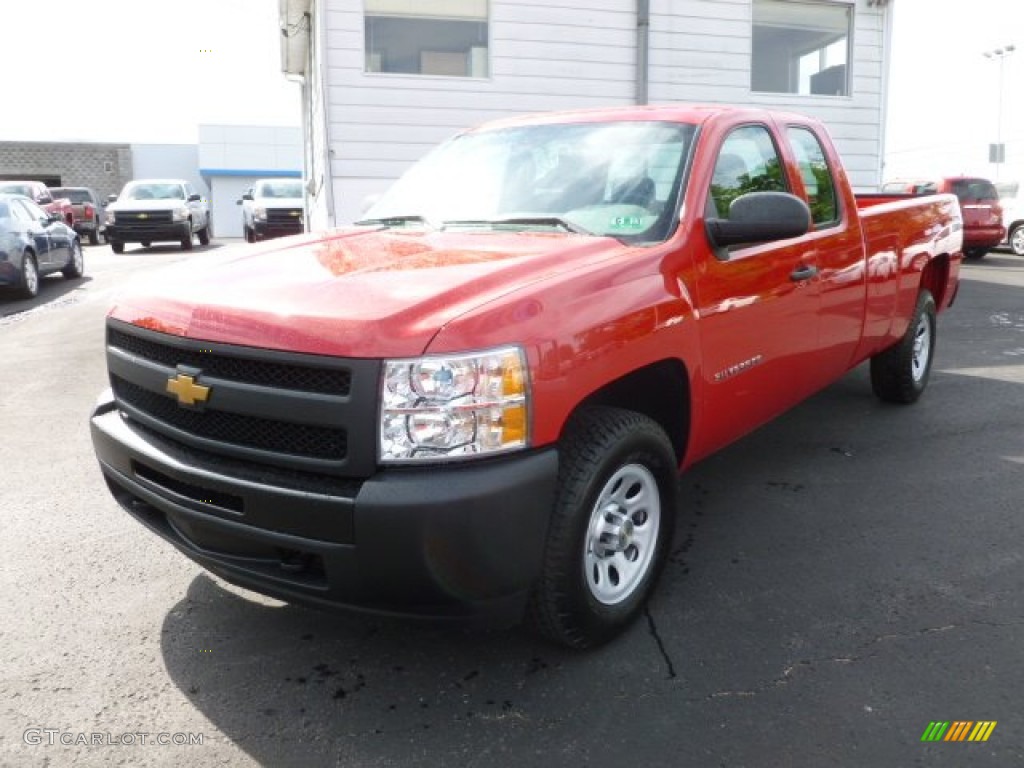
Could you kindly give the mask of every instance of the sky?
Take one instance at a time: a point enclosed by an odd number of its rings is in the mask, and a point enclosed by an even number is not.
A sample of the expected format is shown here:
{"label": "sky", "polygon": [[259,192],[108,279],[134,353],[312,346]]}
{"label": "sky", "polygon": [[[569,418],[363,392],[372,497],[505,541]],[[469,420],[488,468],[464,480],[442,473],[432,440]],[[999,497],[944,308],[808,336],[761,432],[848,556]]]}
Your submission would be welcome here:
{"label": "sky", "polygon": [[[0,72],[22,74],[4,77],[0,140],[72,140],[147,143],[196,143],[199,124],[242,124],[294,126],[301,125],[299,85],[286,81],[280,71],[277,0],[1,0]],[[1024,0],[889,0],[894,18],[884,178],[966,172],[1024,179],[1024,100],[1017,95],[1024,93]],[[999,107],[999,62],[984,58],[982,52],[1015,43],[1021,50],[1003,60],[1002,138],[1007,146],[1007,163],[998,169],[987,162],[989,142],[996,142]],[[11,105],[39,105],[15,112]]]}
{"label": "sky", "polygon": [[[197,143],[199,124],[249,124],[273,126],[301,125],[300,86],[285,80],[280,70],[277,0],[0,0],[0,71],[5,73],[0,97],[0,140],[66,141],[71,140],[143,143]],[[11,105],[25,105],[16,113]]]}

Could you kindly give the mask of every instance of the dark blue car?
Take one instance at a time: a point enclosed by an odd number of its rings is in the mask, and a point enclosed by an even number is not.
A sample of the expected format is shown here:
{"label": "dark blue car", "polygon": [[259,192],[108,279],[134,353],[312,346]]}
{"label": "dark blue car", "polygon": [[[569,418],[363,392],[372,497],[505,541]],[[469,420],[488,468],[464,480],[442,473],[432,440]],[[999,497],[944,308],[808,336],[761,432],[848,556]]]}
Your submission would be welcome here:
{"label": "dark blue car", "polygon": [[51,216],[30,199],[22,195],[0,194],[0,286],[12,288],[21,298],[31,298],[37,295],[41,276],[60,271],[68,280],[81,277],[84,270],[82,250],[77,233],[61,221],[59,215]]}

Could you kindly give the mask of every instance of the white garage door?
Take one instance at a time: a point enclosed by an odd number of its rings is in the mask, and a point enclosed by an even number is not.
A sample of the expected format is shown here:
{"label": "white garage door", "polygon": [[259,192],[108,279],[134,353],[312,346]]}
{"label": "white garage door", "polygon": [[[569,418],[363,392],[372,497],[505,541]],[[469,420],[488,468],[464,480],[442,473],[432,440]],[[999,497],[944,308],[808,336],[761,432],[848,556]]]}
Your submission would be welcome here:
{"label": "white garage door", "polygon": [[213,236],[219,238],[241,238],[243,234],[241,205],[236,204],[242,195],[256,181],[257,177],[235,176],[214,176],[211,180],[211,206],[213,225]]}

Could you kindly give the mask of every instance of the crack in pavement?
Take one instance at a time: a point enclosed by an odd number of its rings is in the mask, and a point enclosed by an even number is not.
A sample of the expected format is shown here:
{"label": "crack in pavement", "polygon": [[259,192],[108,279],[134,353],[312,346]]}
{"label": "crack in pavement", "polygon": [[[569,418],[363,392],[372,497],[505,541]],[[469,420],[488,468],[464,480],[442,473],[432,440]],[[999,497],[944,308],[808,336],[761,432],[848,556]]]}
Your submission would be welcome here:
{"label": "crack in pavement", "polygon": [[647,619],[649,632],[654,640],[663,659],[666,665],[668,673],[668,679],[675,679],[677,676],[673,662],[658,631],[656,623],[650,610],[649,605],[645,604],[644,608],[644,612]]}

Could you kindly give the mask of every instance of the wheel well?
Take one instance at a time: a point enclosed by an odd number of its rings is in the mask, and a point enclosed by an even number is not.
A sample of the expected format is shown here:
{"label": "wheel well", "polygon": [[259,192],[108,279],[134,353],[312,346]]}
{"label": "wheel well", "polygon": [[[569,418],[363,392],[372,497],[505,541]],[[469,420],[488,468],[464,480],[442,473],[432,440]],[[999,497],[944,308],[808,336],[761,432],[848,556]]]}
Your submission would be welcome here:
{"label": "wheel well", "polygon": [[938,256],[928,263],[922,273],[920,287],[928,289],[935,301],[938,308],[944,306],[945,292],[948,286],[949,264],[949,256],[944,254]]}
{"label": "wheel well", "polygon": [[677,359],[666,359],[641,368],[605,385],[591,394],[576,406],[574,413],[588,406],[599,405],[616,407],[644,414],[655,421],[664,429],[672,444],[677,460],[681,463],[686,451],[690,425],[690,390],[688,373],[683,362]]}

